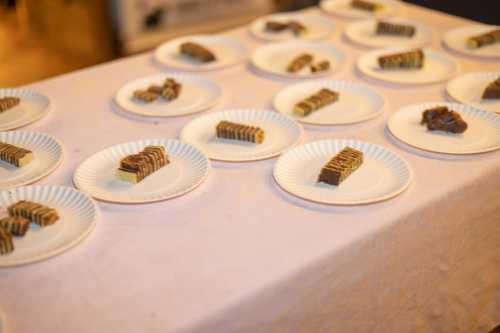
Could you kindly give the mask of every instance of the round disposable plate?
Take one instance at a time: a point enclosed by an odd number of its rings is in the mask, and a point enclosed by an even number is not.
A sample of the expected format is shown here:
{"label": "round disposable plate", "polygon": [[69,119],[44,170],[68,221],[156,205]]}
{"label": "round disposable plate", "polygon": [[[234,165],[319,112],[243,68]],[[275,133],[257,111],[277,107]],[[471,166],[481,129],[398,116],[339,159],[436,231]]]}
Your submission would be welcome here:
{"label": "round disposable plate", "polygon": [[455,51],[466,55],[487,58],[500,58],[500,43],[497,43],[485,46],[475,49],[471,49],[467,47],[467,39],[470,37],[482,34],[496,29],[500,29],[500,26],[476,25],[469,25],[448,31],[444,36],[443,40],[446,46]]}
{"label": "round disposable plate", "polygon": [[[307,15],[291,13],[281,13],[265,16],[257,19],[251,24],[250,29],[253,35],[264,40],[273,41],[283,41],[292,39],[309,40],[318,40],[327,38],[328,36],[332,34],[335,28],[335,23],[331,20],[318,15]],[[268,32],[265,28],[266,23],[270,21],[279,22],[286,22],[291,20],[296,21],[305,26],[306,32],[298,36],[288,30],[281,32]]]}
{"label": "round disposable plate", "polygon": [[63,162],[63,149],[60,143],[51,136],[45,134],[34,132],[13,131],[9,132],[0,132],[0,142],[11,144],[32,151],[34,158],[30,163],[23,167],[19,168],[0,160],[0,189],[5,189],[33,183],[53,172]]}
{"label": "round disposable plate", "polygon": [[[186,142],[198,147],[207,154],[209,158],[217,160],[237,162],[259,160],[274,157],[300,142],[302,135],[302,127],[292,119],[282,114],[271,111],[251,109],[243,109],[239,110],[224,111],[205,115],[193,120],[184,127],[181,133],[181,139]],[[216,125],[223,120],[241,124],[259,127],[265,132],[265,138],[263,143],[259,144],[241,141],[224,139],[220,139],[216,137]]]}
{"label": "round disposable plate", "polygon": [[461,103],[470,105],[477,108],[493,112],[500,113],[500,99],[482,99],[482,96],[485,89],[490,83],[500,77],[500,72],[475,72],[462,75],[450,81],[447,86],[447,92],[452,98]]}
{"label": "round disposable plate", "polygon": [[[210,162],[201,151],[191,145],[172,139],[148,139],[116,145],[103,150],[86,159],[77,169],[74,175],[74,184],[80,189],[97,199],[117,203],[144,203],[160,201],[180,196],[191,191],[202,183],[206,178],[210,169]],[[125,157],[142,151],[147,146],[164,146],[170,162],[166,165],[136,184],[132,184],[119,179],[116,174],[121,160]]]}
{"label": "round disposable plate", "polygon": [[[463,104],[442,102],[432,102],[428,103],[416,104],[404,107],[392,115],[388,122],[388,128],[394,137],[411,146],[427,151],[450,154],[470,154],[481,153],[495,150],[500,148],[500,116],[494,113],[474,108]],[[426,126],[421,124],[422,114],[425,110],[437,106],[446,106],[450,109],[459,113],[463,119],[468,125],[467,130],[461,134],[448,133],[441,131],[429,131]]]}
{"label": "round disposable plate", "polygon": [[396,1],[390,0],[373,0],[374,3],[380,4],[384,7],[380,10],[373,12],[360,9],[354,8],[350,5],[351,0],[323,0],[320,4],[321,9],[328,13],[344,17],[356,19],[374,17],[380,18],[385,17],[393,16],[397,13],[399,9],[399,5]]}
{"label": "round disposable plate", "polygon": [[32,123],[44,117],[49,111],[50,103],[47,97],[39,93],[25,89],[0,89],[0,98],[9,97],[17,97],[20,99],[20,103],[16,106],[12,108],[0,113],[0,131],[5,131],[21,127]]}
{"label": "round disposable plate", "polygon": [[414,35],[410,37],[391,35],[380,35],[376,34],[376,28],[378,20],[371,19],[352,23],[346,28],[345,33],[350,40],[361,45],[373,48],[383,48],[404,47],[413,48],[425,46],[431,43],[433,34],[432,29],[421,23],[413,20],[400,18],[388,18],[383,21],[395,24],[401,24],[414,26],[416,30]]}
{"label": "round disposable plate", "polygon": [[[333,125],[354,123],[368,120],[381,114],[384,103],[383,97],[368,87],[364,85],[352,82],[329,80],[322,80],[318,81],[309,81],[300,83],[286,87],[277,94],[274,100],[274,105],[275,109],[303,123],[317,125]],[[339,100],[316,111],[305,117],[301,117],[294,114],[293,109],[296,104],[324,88],[326,88],[339,93]]]}
{"label": "round disposable plate", "polygon": [[[191,71],[202,71],[219,69],[234,65],[244,61],[247,56],[247,49],[238,40],[223,36],[213,35],[194,35],[177,38],[160,45],[156,50],[154,54],[155,59],[162,64],[174,68]],[[214,53],[216,60],[208,63],[201,63],[184,56],[179,53],[179,46],[185,42],[191,42],[198,43]]]}
{"label": "round disposable plate", "polygon": [[[315,78],[329,75],[338,70],[345,61],[345,54],[330,43],[315,42],[295,41],[284,42],[266,45],[259,48],[254,52],[251,58],[252,64],[258,69],[266,73],[289,78]],[[301,55],[306,53],[312,55],[314,58],[313,62],[316,63],[327,59],[330,63],[330,68],[329,70],[312,73],[308,66],[296,73],[289,73],[286,69],[292,60]]]}
{"label": "round disposable plate", "polygon": [[[274,166],[274,177],[277,183],[286,191],[298,197],[315,202],[328,204],[343,205],[351,205],[366,204],[385,200],[393,197],[404,191],[410,183],[411,173],[409,166],[402,158],[384,147],[370,143],[355,140],[338,139],[316,141],[293,149],[282,155]],[[322,167],[333,157],[345,147],[350,147],[363,152],[363,164],[338,186],[317,182]]]}
{"label": "round disposable plate", "polygon": [[[129,83],[122,87],[116,94],[115,100],[118,105],[127,111],[145,116],[164,117],[181,116],[203,111],[213,106],[219,101],[222,94],[222,90],[216,83],[201,76],[184,74],[170,74],[159,74],[136,80]],[[162,85],[166,78],[171,78],[176,80],[182,85],[180,94],[177,98],[171,101],[166,100],[160,97],[155,102],[147,103],[133,98],[133,94],[135,90],[145,90],[151,85]]]}
{"label": "round disposable plate", "polygon": [[393,83],[406,84],[427,84],[445,81],[455,75],[458,70],[458,66],[455,61],[442,54],[427,48],[423,50],[425,55],[424,66],[420,69],[383,69],[379,67],[377,60],[380,56],[409,51],[411,49],[405,49],[397,48],[395,49],[374,50],[365,54],[358,59],[357,66],[360,72],[368,76],[376,79]]}
{"label": "round disposable plate", "polygon": [[46,259],[62,253],[77,245],[88,236],[95,226],[98,216],[97,206],[88,196],[70,187],[50,186],[30,186],[0,191],[0,207],[5,209],[12,204],[22,200],[35,202],[57,210],[60,219],[54,224],[43,228],[32,224],[24,237],[13,237],[14,251],[6,255],[0,256],[0,267],[12,266],[30,263]]}

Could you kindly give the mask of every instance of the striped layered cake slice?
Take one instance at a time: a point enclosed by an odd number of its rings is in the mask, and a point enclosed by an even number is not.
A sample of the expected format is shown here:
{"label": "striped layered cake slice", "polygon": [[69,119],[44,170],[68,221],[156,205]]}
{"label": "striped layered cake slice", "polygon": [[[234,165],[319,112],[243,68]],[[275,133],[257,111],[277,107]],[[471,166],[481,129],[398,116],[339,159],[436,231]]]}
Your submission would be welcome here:
{"label": "striped layered cake slice", "polygon": [[301,54],[293,59],[289,64],[287,67],[287,72],[292,73],[296,73],[312,63],[314,57],[310,54],[304,53],[306,54]]}
{"label": "striped layered cake slice", "polygon": [[420,69],[423,67],[425,58],[424,52],[420,49],[416,49],[411,51],[391,54],[384,56],[378,57],[378,62],[379,66],[383,69]]}
{"label": "striped layered cake slice", "polygon": [[4,142],[0,142],[0,159],[14,166],[19,167],[23,167],[30,163],[33,159],[33,155],[32,151],[19,147]]}
{"label": "striped layered cake slice", "polygon": [[338,185],[360,167],[363,162],[363,154],[362,152],[350,147],[346,147],[337,154],[324,165],[320,173],[318,178],[318,182],[326,183],[332,185]]}
{"label": "striped layered cake slice", "polygon": [[497,78],[497,79],[488,84],[488,85],[485,89],[482,96],[482,99],[500,99],[500,77]]}
{"label": "striped layered cake slice", "polygon": [[120,180],[134,184],[138,183],[148,176],[159,170],[161,168],[170,163],[168,156],[164,147],[162,146],[147,146],[139,153],[127,156],[120,161],[120,165],[117,171],[117,175]]}
{"label": "striped layered cake slice", "polygon": [[392,23],[383,21],[379,21],[376,26],[376,35],[390,35],[406,37],[413,37],[416,31],[415,27],[411,25],[399,24]]}
{"label": "striped layered cake slice", "polygon": [[33,223],[37,224],[43,227],[51,225],[55,223],[59,220],[59,216],[56,210],[41,204],[34,202],[22,200],[8,207],[8,212],[11,217],[21,217],[27,219]]}
{"label": "striped layered cake slice", "polygon": [[384,6],[381,4],[375,2],[363,0],[352,0],[351,3],[351,7],[362,10],[373,12],[381,10]]}
{"label": "striped layered cake slice", "polygon": [[23,217],[16,216],[14,217],[8,217],[0,219],[0,227],[4,228],[6,231],[15,236],[24,236],[28,230],[31,222],[27,219]]}
{"label": "striped layered cake slice", "polygon": [[227,121],[220,121],[216,127],[216,137],[221,138],[235,140],[251,142],[255,143],[260,144],[264,141],[265,136],[265,132],[261,128],[257,127],[240,124]]}
{"label": "striped layered cake slice", "polygon": [[0,98],[0,113],[2,113],[16,106],[20,103],[20,99],[17,97],[12,97],[8,96],[6,97]]}
{"label": "striped layered cake slice", "polygon": [[473,36],[467,39],[467,47],[471,49],[475,49],[494,44],[500,42],[500,29],[496,29],[479,35]]}
{"label": "striped layered cake slice", "polygon": [[339,93],[326,88],[324,88],[296,104],[294,107],[293,111],[295,115],[303,117],[309,115],[309,114],[337,101],[339,97]]}
{"label": "striped layered cake slice", "polygon": [[5,255],[13,251],[14,251],[14,247],[12,239],[12,237],[9,232],[0,226],[0,255]]}
{"label": "striped layered cake slice", "polygon": [[179,51],[181,54],[186,56],[199,62],[204,63],[212,62],[216,60],[216,56],[210,50],[203,46],[197,43],[191,42],[184,42],[179,47]]}

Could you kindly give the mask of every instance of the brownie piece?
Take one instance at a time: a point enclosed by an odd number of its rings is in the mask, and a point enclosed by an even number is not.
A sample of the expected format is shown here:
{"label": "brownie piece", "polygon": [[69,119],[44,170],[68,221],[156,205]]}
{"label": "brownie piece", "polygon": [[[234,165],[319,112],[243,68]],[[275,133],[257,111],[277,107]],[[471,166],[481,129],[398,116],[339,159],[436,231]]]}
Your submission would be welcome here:
{"label": "brownie piece", "polygon": [[426,125],[428,130],[432,131],[437,130],[453,133],[461,133],[465,132],[468,126],[466,122],[462,118],[459,113],[448,109],[448,107],[444,106],[440,106],[429,109],[423,111],[422,117],[421,124]]}
{"label": "brownie piece", "polygon": [[319,175],[317,182],[321,182],[337,186],[359,168],[363,162],[363,154],[362,152],[350,147],[346,147],[337,154],[324,165]]}

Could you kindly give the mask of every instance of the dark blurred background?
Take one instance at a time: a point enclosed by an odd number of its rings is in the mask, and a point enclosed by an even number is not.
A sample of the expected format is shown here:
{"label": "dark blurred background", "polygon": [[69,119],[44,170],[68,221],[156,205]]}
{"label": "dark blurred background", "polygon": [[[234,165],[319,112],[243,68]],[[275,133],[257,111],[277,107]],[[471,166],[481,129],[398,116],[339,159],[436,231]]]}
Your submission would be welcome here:
{"label": "dark blurred background", "polygon": [[[247,23],[259,16],[279,11],[295,10],[318,4],[318,0],[0,0],[0,87],[17,86],[117,58],[151,49],[164,41],[177,36],[193,33],[203,33],[216,32]],[[500,24],[500,0],[459,1],[447,0],[406,0],[409,2],[490,24]]]}

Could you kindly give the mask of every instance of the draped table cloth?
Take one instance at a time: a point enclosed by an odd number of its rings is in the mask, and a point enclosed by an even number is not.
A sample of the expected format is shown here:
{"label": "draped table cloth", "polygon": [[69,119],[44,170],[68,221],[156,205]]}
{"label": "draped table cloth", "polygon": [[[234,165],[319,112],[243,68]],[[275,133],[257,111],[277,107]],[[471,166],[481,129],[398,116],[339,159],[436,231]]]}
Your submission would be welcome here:
{"label": "draped table cloth", "polygon": [[[352,44],[341,35],[345,26],[353,21],[332,16],[337,28],[328,40],[346,53],[348,62],[330,78],[365,83],[386,98],[383,115],[358,125],[323,127],[306,126],[303,143],[326,138],[354,138],[386,146],[408,161],[413,172],[413,180],[408,190],[394,199],[364,206],[340,207],[315,204],[288,195],[273,182],[272,171],[277,158],[250,163],[215,163],[207,181],[187,195],[159,203],[140,205],[123,205],[98,202],[101,212],[98,225],[89,238],[72,250],[46,261],[19,267],[0,269],[0,308],[5,313],[11,333],[142,332],[485,332],[500,322],[500,152],[457,157],[427,153],[402,145],[390,136],[385,128],[388,117],[402,106],[420,102],[446,100],[445,83],[416,86],[394,86],[362,77],[355,69],[355,60],[368,50]],[[57,171],[38,183],[71,186],[74,169],[87,157],[111,145],[144,138],[176,138],[185,124],[201,114],[174,118],[155,119],[132,116],[118,109],[113,102],[114,92],[132,79],[168,71],[154,62],[151,53],[145,53],[47,80],[28,86],[50,96],[53,111],[44,119],[25,128],[50,134],[62,142],[65,150],[65,161]],[[281,88],[298,81],[268,77],[258,74],[247,62],[234,67],[201,74],[217,82],[224,90],[222,102],[208,112],[234,108],[271,108],[272,99]],[[472,22],[402,3],[398,16],[416,19],[432,27],[435,31],[432,47],[455,59],[459,64],[461,73],[499,70],[499,62],[466,57],[445,50],[440,39],[444,32]],[[241,41],[251,51],[266,43],[252,37],[246,27],[223,33]],[[304,15],[327,15],[316,9],[308,9]]]}

